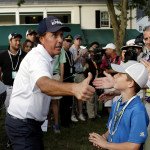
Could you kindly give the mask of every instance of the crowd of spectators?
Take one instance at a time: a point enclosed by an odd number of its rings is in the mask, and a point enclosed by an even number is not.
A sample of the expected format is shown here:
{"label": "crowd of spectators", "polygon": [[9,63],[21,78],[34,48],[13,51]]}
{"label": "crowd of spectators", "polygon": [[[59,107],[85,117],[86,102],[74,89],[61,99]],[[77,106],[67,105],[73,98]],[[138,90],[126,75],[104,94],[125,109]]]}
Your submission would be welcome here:
{"label": "crowd of spectators", "polygon": [[[89,119],[93,121],[98,117],[100,117],[98,107],[101,102],[103,106],[103,114],[106,111],[112,115],[112,111],[114,111],[114,104],[119,105],[121,104],[116,104],[120,98],[122,93],[118,92],[114,85],[108,86],[105,81],[106,88],[104,84],[101,88],[99,84],[93,84],[99,78],[106,79],[106,77],[112,78],[111,83],[114,83],[113,78],[118,78],[117,74],[118,70],[114,67],[112,67],[112,64],[115,64],[119,66],[123,63],[127,63],[131,61],[135,61],[141,64],[140,61],[145,60],[142,62],[148,69],[150,68],[147,63],[150,59],[150,26],[146,26],[143,32],[142,38],[137,37],[126,42],[126,44],[120,50],[122,55],[118,55],[118,51],[114,43],[108,43],[103,47],[96,41],[93,42],[88,46],[83,45],[83,37],[77,33],[74,37],[69,34],[63,37],[63,42],[61,52],[60,54],[54,57],[53,77],[52,78],[61,82],[70,83],[79,83],[85,80],[88,76],[88,72],[92,72],[92,79],[89,84],[92,86],[95,86],[101,89],[96,91],[94,95],[89,100],[85,102],[80,100],[74,96],[52,96],[51,101],[48,118],[48,126],[46,127],[52,126],[55,133],[61,133],[61,127],[69,128],[72,123],[77,123],[80,121],[85,121]],[[9,45],[8,49],[0,54],[0,69],[1,73],[0,92],[0,105],[2,108],[3,103],[5,103],[6,111],[9,105],[9,102],[13,87],[13,83],[22,60],[23,60],[26,55],[40,44],[37,39],[38,38],[36,30],[29,29],[26,33],[26,40],[21,44],[22,35],[19,33],[11,33],[8,36],[8,41]],[[150,83],[147,81],[147,86],[141,87],[137,94],[139,95],[145,105],[147,112],[150,118],[150,92],[149,87]],[[112,138],[107,131],[102,137],[94,133],[90,134],[89,140],[93,143],[93,145],[99,147],[106,148],[107,143],[102,144],[104,139],[107,141],[112,142]],[[143,140],[139,141],[138,146],[135,148],[139,149],[146,141],[145,148],[147,150],[150,144],[150,128],[148,125],[148,138]],[[125,137],[126,142],[131,142],[136,143],[136,136],[129,138],[135,138],[132,142]],[[116,146],[114,145],[109,149],[112,149]],[[102,140],[102,143],[98,142]],[[111,120],[109,119],[109,124]],[[136,80],[132,79],[136,82]],[[146,132],[145,130],[142,132]]]}

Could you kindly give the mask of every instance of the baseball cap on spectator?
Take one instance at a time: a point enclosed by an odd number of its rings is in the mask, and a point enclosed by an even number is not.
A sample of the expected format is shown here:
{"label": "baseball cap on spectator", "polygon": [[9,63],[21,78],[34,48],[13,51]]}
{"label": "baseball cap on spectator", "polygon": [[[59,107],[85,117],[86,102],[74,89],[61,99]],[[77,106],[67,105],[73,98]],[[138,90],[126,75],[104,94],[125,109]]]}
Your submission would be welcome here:
{"label": "baseball cap on spectator", "polygon": [[81,39],[82,41],[82,36],[78,34],[74,36],[74,40],[77,39]]}
{"label": "baseball cap on spectator", "polygon": [[109,48],[115,50],[116,48],[116,46],[112,43],[107,44],[104,48],[103,46],[103,49],[108,49]]}
{"label": "baseball cap on spectator", "polygon": [[80,46],[81,49],[86,49],[88,47],[84,46]]}
{"label": "baseball cap on spectator", "polygon": [[18,33],[12,33],[10,34],[9,34],[8,38],[9,42],[11,39],[14,39],[18,37],[21,39],[22,39],[22,35]]}
{"label": "baseball cap on spectator", "polygon": [[58,32],[56,31],[61,30],[65,32],[69,32],[71,31],[69,27],[64,26],[62,22],[57,18],[53,16],[49,16],[49,17],[43,19],[39,24],[37,29],[37,33],[40,35],[42,35],[47,32],[53,32],[51,33],[56,32]]}
{"label": "baseball cap on spectator", "polygon": [[28,35],[35,34],[36,36],[37,32],[36,31],[32,29],[28,29],[26,32],[26,37]]}
{"label": "baseball cap on spectator", "polygon": [[130,47],[141,48],[143,47],[140,45],[135,44],[135,39],[130,39],[132,40],[129,40],[125,43],[127,44],[120,49],[122,50],[126,50]]}
{"label": "baseball cap on spectator", "polygon": [[64,38],[64,40],[68,40],[68,41],[72,42],[73,39],[71,35],[66,35]]}
{"label": "baseball cap on spectator", "polygon": [[112,69],[117,72],[122,73],[128,73],[126,74],[130,75],[130,76],[142,89],[145,86],[148,80],[148,72],[144,65],[136,61],[131,60],[125,63],[121,63],[120,65],[115,64],[111,64]]}

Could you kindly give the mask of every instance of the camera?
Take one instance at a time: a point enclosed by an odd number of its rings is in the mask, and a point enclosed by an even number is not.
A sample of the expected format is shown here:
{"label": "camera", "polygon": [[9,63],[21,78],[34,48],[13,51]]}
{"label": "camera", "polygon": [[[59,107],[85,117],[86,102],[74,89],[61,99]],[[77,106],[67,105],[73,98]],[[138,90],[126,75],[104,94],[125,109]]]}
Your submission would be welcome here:
{"label": "camera", "polygon": [[101,64],[101,62],[102,58],[105,53],[105,50],[104,50],[100,48],[96,48],[95,50],[94,48],[94,59],[96,63],[97,64]]}
{"label": "camera", "polygon": [[124,57],[124,62],[127,62],[129,60],[133,60],[137,61],[137,57],[138,55],[136,49],[136,47],[132,46],[130,48],[129,46],[126,50]]}

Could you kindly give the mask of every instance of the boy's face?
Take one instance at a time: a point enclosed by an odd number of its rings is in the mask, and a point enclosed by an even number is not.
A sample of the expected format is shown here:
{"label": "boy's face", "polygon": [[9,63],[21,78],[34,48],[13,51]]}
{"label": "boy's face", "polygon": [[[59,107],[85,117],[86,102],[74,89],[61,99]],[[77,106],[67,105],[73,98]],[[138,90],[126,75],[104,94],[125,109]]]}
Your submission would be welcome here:
{"label": "boy's face", "polygon": [[132,80],[128,80],[127,75],[128,74],[120,73],[116,73],[118,74],[114,75],[114,81],[115,79],[114,88],[119,90],[122,91],[126,90],[128,88],[132,87],[134,84],[133,85],[134,81]]}

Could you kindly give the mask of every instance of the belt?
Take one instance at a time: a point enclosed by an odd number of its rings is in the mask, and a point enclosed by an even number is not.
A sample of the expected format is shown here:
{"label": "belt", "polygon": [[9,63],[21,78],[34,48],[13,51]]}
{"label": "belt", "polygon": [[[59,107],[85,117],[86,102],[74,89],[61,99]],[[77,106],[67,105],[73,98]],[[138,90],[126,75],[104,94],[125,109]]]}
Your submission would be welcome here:
{"label": "belt", "polygon": [[13,119],[27,123],[36,125],[40,125],[40,126],[45,122],[43,121],[37,121],[33,119],[28,118],[24,119],[21,119],[11,115],[8,113],[7,112],[7,116]]}

